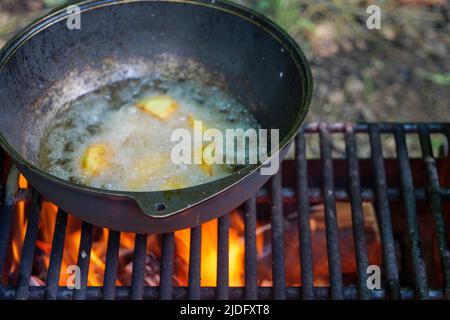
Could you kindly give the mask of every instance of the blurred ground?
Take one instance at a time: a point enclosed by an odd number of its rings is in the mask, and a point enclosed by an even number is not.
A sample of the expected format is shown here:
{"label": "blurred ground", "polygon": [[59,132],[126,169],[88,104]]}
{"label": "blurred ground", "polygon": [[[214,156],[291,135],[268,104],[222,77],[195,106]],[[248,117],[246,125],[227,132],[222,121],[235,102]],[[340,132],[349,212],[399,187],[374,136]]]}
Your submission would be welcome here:
{"label": "blurred ground", "polygon": [[[429,0],[387,1],[335,0],[323,1],[273,0],[247,0],[250,5],[275,19],[296,39],[305,50],[312,63],[315,83],[315,90],[309,120],[342,121],[450,121],[450,38],[449,9],[447,1]],[[366,9],[369,4],[378,4],[381,9],[381,30],[368,30],[365,23],[368,16]]]}
{"label": "blurred ground", "polygon": [[[383,1],[337,0],[237,0],[241,3],[267,15],[278,23],[294,37],[305,51],[312,64],[315,88],[309,121],[349,122],[370,121],[450,121],[450,37],[449,6],[446,0],[387,0]],[[64,0],[0,0],[0,47],[19,29],[54,6],[64,3]],[[370,30],[366,28],[366,9],[369,4],[376,4],[381,7],[381,30]]]}

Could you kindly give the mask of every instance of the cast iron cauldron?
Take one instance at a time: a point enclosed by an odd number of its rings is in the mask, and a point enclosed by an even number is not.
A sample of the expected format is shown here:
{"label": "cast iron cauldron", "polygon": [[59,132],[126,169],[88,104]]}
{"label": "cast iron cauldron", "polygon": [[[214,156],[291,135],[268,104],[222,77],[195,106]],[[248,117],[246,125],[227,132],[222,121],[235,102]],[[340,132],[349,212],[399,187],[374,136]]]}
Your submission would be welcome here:
{"label": "cast iron cauldron", "polygon": [[[81,30],[67,28],[68,11],[64,8],[57,10],[33,24],[4,47],[0,55],[0,144],[12,158],[18,168],[36,190],[59,207],[90,223],[120,231],[143,233],[161,233],[194,226],[228,212],[246,200],[271,177],[260,174],[261,165],[249,165],[227,177],[210,183],[184,189],[156,192],[117,192],[92,188],[65,181],[40,170],[36,165],[39,142],[46,127],[67,103],[86,93],[113,82],[143,76],[167,62],[162,57],[170,56],[170,61],[178,61],[177,68],[183,68],[183,61],[194,61],[205,67],[233,95],[249,106],[263,128],[280,130],[280,160],[284,157],[288,146],[302,125],[311,100],[312,82],[309,64],[297,44],[282,30],[263,16],[237,5],[222,1],[120,1],[103,0],[79,2]],[[198,78],[203,76],[191,70]]]}

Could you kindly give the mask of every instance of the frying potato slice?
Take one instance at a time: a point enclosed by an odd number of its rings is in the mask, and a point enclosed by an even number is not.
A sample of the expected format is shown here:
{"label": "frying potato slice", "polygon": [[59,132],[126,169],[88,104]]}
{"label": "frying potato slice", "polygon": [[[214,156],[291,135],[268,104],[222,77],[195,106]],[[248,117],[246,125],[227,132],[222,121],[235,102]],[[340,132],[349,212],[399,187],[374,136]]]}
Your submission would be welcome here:
{"label": "frying potato slice", "polygon": [[175,111],[178,106],[176,101],[169,96],[155,96],[153,97],[147,98],[140,101],[136,104],[137,107],[150,114],[162,120],[166,119],[168,117]]}
{"label": "frying potato slice", "polygon": [[89,176],[94,176],[98,175],[101,171],[110,165],[110,159],[112,155],[112,152],[109,147],[105,144],[93,144],[87,148],[81,160],[81,167],[84,172]]}

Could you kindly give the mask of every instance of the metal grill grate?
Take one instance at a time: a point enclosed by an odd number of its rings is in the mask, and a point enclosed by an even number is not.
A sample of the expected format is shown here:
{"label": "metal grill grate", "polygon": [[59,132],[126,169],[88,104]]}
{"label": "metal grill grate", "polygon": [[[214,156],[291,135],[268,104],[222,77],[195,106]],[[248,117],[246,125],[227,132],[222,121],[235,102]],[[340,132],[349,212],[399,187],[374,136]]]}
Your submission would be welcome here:
{"label": "metal grill grate", "polygon": [[[217,287],[200,287],[202,227],[191,228],[189,278],[187,287],[174,287],[171,282],[174,269],[174,233],[162,235],[160,286],[156,287],[143,286],[147,236],[136,234],[131,287],[116,286],[120,240],[120,232],[110,232],[107,247],[103,287],[88,287],[87,282],[93,238],[93,227],[86,223],[82,224],[78,261],[81,272],[81,290],[72,290],[58,285],[63,255],[68,215],[59,209],[56,218],[47,277],[45,286],[29,286],[39,228],[40,196],[32,190],[18,190],[18,172],[13,166],[9,172],[6,184],[1,189],[3,196],[0,215],[0,270],[4,269],[15,206],[19,200],[27,200],[28,221],[21,255],[17,285],[6,285],[4,279],[0,278],[0,298],[5,299],[218,299],[375,299],[450,298],[450,257],[446,221],[450,218],[447,207],[450,197],[448,173],[450,162],[446,157],[434,158],[431,134],[442,133],[447,141],[450,137],[450,124],[335,124],[313,123],[305,125],[295,142],[295,158],[284,162],[282,169],[263,190],[247,201],[243,207],[245,226],[245,288],[229,287],[229,241],[230,216],[226,215],[218,220]],[[364,226],[363,201],[373,202],[375,206],[383,255],[383,288],[378,290],[371,290],[366,287],[367,269],[369,264],[367,242]],[[323,203],[326,229],[326,246],[330,287],[316,287],[314,281],[314,266],[310,222],[310,203]],[[292,202],[298,215],[300,274],[302,287],[286,287],[285,256],[283,224],[284,206]],[[344,286],[336,205],[337,201],[347,201],[351,204],[354,251],[357,267],[357,284]],[[256,228],[264,196],[269,199],[271,234],[273,287],[258,287]],[[422,245],[418,207],[427,207],[434,232],[443,280],[439,287],[430,288],[428,275]],[[403,274],[399,264],[393,216],[405,215],[407,252],[411,255],[410,263],[414,274],[411,288],[402,285]],[[422,158],[410,158],[405,135],[417,134]],[[364,159],[358,156],[358,137],[361,133],[369,136],[370,158]],[[394,139],[396,157],[388,158],[383,155],[383,134],[390,134]],[[344,136],[344,158],[333,157],[335,134]],[[314,134],[319,140],[318,147],[319,159],[307,157],[308,142]],[[1,168],[5,159],[2,153]]]}

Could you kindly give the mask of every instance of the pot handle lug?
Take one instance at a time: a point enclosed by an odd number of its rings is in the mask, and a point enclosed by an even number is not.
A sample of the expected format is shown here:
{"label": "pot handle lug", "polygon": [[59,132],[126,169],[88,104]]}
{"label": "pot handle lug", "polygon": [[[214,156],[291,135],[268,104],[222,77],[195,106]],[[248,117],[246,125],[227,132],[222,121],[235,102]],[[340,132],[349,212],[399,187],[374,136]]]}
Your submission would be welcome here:
{"label": "pot handle lug", "polygon": [[153,192],[142,192],[129,194],[128,197],[135,201],[145,215],[154,218],[164,218],[193,207],[211,197],[220,194],[225,189],[232,184],[232,177],[230,176],[223,179],[214,181],[209,183],[182,189]]}
{"label": "pot handle lug", "polygon": [[154,218],[164,218],[185,210],[197,204],[207,197],[210,194],[199,191],[195,191],[191,189],[199,189],[196,187],[184,189],[153,192],[146,192],[131,194],[129,198],[133,199],[145,215]]}

